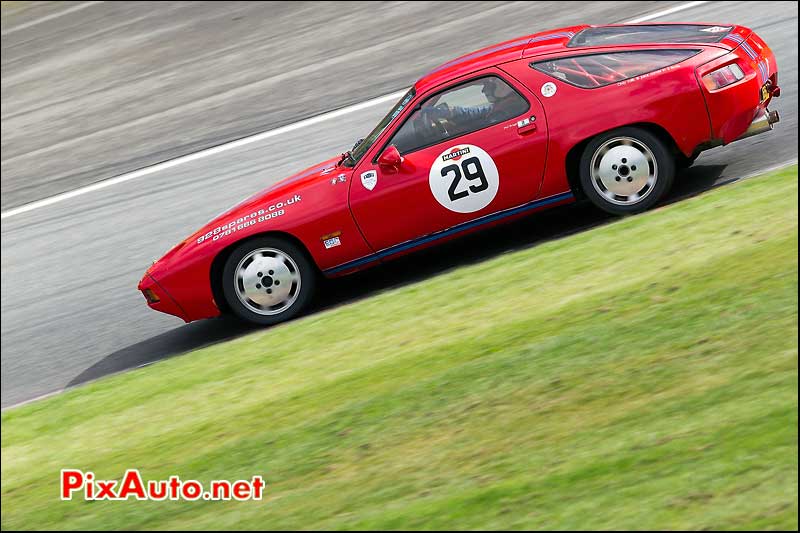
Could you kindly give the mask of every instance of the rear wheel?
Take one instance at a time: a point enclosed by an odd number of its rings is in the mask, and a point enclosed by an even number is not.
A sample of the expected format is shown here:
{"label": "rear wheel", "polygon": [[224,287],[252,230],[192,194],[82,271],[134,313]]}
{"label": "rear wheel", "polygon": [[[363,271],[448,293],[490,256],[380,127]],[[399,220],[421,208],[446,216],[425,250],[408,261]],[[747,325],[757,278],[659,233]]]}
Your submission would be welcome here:
{"label": "rear wheel", "polygon": [[595,205],[608,212],[620,215],[639,213],[653,206],[668,192],[674,179],[675,161],[669,149],[658,137],[643,129],[632,127],[624,127],[598,136],[588,144],[581,158],[580,167],[581,186],[585,194]]}
{"label": "rear wheel", "polygon": [[315,289],[317,272],[304,250],[288,240],[275,237],[261,237],[247,241],[235,248],[227,260],[223,272],[223,292],[226,300],[232,310],[238,317],[257,324],[266,325],[276,324],[296,316],[310,303]]}

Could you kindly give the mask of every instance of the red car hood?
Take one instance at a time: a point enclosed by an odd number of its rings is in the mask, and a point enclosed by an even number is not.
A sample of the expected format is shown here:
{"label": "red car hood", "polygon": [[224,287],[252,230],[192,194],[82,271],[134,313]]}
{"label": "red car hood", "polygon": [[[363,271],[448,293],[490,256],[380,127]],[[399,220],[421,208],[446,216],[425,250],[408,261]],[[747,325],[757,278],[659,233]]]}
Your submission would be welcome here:
{"label": "red car hood", "polygon": [[313,184],[323,180],[328,180],[338,170],[340,174],[342,169],[336,167],[341,156],[337,156],[324,162],[308,168],[277,182],[261,191],[249,197],[233,207],[216,216],[202,227],[170,250],[150,267],[146,273],[151,274],[159,266],[164,266],[174,256],[187,245],[194,242],[208,231],[224,222],[236,217],[239,212],[243,213],[251,211],[254,206],[262,205],[270,201],[274,198],[279,198],[290,193],[296,193]]}
{"label": "red car hood", "polygon": [[337,162],[341,159],[341,155],[319,164],[315,165],[279,181],[242,201],[238,204],[222,213],[210,221],[194,235],[201,234],[205,231],[206,227],[214,225],[223,219],[229,218],[239,210],[246,211],[255,205],[262,204],[273,196],[279,196],[286,193],[290,186],[292,191],[296,191],[321,180],[328,180],[337,169]]}

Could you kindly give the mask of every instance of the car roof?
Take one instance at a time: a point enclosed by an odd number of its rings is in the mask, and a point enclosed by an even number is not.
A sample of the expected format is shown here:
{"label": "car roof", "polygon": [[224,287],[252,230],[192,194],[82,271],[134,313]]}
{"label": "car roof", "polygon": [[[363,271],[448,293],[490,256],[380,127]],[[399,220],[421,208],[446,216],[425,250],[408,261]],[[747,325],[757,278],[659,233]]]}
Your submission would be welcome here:
{"label": "car roof", "polygon": [[567,50],[585,51],[612,46],[638,46],[660,44],[697,44],[705,46],[717,46],[731,50],[737,46],[740,41],[723,37],[717,42],[671,41],[664,40],[658,33],[652,31],[652,37],[633,43],[617,43],[599,44],[595,41],[588,45],[582,45],[572,38],[586,30],[590,31],[599,30],[607,32],[614,29],[629,30],[633,27],[660,29],[669,29],[681,26],[701,26],[711,28],[725,28],[725,35],[746,39],[752,31],[747,28],[731,24],[693,23],[646,23],[633,25],[618,24],[614,25],[577,25],[533,34],[486,47],[451,60],[435,68],[417,81],[414,87],[418,94],[448,81],[488,67],[494,66],[523,58],[535,57]]}
{"label": "car roof", "polygon": [[421,78],[415,85],[415,89],[419,93],[431,87],[477,70],[522,58],[530,47],[559,50],[564,49],[569,41],[575,34],[589,25],[580,25],[538,33],[492,45],[459,57],[440,65]]}

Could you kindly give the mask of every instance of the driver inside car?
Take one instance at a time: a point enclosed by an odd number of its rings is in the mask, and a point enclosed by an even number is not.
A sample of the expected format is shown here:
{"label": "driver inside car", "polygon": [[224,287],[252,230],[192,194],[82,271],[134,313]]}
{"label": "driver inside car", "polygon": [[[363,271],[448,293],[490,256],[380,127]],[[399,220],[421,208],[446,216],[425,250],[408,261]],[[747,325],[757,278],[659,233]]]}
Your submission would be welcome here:
{"label": "driver inside car", "polygon": [[511,87],[495,78],[487,78],[481,81],[481,92],[485,99],[485,103],[475,106],[450,105],[446,102],[439,102],[437,97],[429,100],[423,104],[417,117],[415,129],[420,137],[435,142],[440,139],[453,137],[470,131],[474,131],[488,124],[495,124],[523,113],[527,107],[525,101],[517,95]]}

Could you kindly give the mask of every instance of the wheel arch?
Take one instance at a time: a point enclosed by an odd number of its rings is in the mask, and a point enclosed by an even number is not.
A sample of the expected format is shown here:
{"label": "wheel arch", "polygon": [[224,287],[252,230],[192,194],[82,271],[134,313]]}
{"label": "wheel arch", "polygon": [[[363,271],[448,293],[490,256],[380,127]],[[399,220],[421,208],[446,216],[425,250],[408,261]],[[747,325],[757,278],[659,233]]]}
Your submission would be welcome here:
{"label": "wheel arch", "polygon": [[580,160],[584,150],[591,140],[598,136],[614,130],[626,127],[635,127],[645,130],[659,138],[669,149],[677,160],[681,157],[686,157],[678,146],[676,141],[666,128],[658,124],[650,122],[636,122],[632,123],[619,125],[593,134],[576,143],[567,153],[565,161],[566,171],[568,183],[574,195],[580,200],[587,199],[580,184]]}
{"label": "wheel arch", "polygon": [[319,274],[319,267],[306,246],[301,240],[294,235],[285,231],[275,230],[271,230],[250,235],[243,239],[234,242],[219,251],[212,261],[209,276],[209,280],[213,298],[221,314],[229,313],[230,309],[223,293],[222,280],[222,274],[227,260],[235,248],[246,242],[259,238],[268,237],[274,237],[283,239],[292,243],[305,253],[310,263],[316,268]]}

